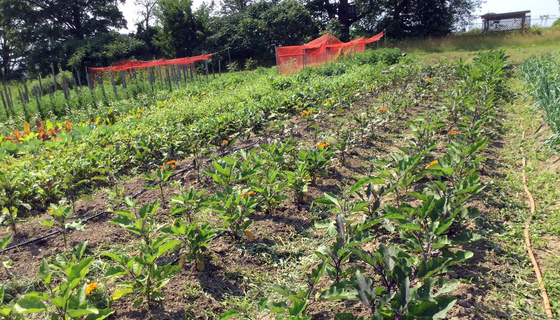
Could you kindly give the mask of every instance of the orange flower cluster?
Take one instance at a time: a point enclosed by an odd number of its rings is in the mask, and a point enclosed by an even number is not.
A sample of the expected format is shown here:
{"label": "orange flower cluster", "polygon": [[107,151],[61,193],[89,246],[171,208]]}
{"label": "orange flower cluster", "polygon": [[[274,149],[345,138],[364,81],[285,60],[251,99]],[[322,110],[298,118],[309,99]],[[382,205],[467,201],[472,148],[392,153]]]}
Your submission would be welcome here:
{"label": "orange flower cluster", "polygon": [[226,146],[226,145],[228,141],[227,140],[223,140],[222,145],[222,146]]}
{"label": "orange flower cluster", "polygon": [[426,169],[427,169],[438,163],[438,160],[437,159],[429,163],[426,167]]}
{"label": "orange flower cluster", "polygon": [[311,111],[304,110],[299,113],[303,116],[307,116],[311,114]]}
{"label": "orange flower cluster", "polygon": [[332,101],[328,100],[324,103],[326,104],[330,104],[331,102]]}
{"label": "orange flower cluster", "polygon": [[85,294],[88,295],[94,290],[97,288],[98,284],[96,283],[92,283],[90,284],[86,287],[86,289]]}
{"label": "orange flower cluster", "polygon": [[323,147],[324,148],[329,146],[331,144],[327,143],[326,144],[323,140],[323,142],[321,142],[316,146],[321,147]]}
{"label": "orange flower cluster", "polygon": [[458,135],[459,133],[459,131],[451,130],[450,132],[449,130],[449,135],[454,136],[454,135]]}
{"label": "orange flower cluster", "polygon": [[249,195],[254,195],[255,193],[255,191],[250,191],[247,193],[243,193],[241,197],[242,198],[244,198],[248,196]]}
{"label": "orange flower cluster", "polygon": [[426,81],[428,83],[432,81],[432,78],[427,78]]}
{"label": "orange flower cluster", "polygon": [[379,108],[379,112],[385,113],[386,111],[387,113],[387,109],[385,108]]}

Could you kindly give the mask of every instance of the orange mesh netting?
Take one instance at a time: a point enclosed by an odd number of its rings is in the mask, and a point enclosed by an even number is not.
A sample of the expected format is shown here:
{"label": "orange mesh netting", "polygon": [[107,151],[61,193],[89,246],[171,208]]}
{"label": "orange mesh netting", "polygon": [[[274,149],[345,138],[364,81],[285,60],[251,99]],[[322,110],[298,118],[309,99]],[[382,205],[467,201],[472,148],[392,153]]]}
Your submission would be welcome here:
{"label": "orange mesh netting", "polygon": [[212,58],[216,54],[215,53],[211,54],[208,54],[191,57],[173,59],[169,60],[163,59],[151,61],[141,61],[127,60],[118,62],[113,64],[109,67],[98,67],[100,68],[90,67],[88,69],[88,73],[93,74],[100,72],[117,72],[140,68],[146,68],[158,66],[179,65],[189,65],[195,62],[202,61],[206,61]]}
{"label": "orange mesh netting", "polygon": [[370,38],[361,38],[345,43],[342,42],[331,34],[326,34],[304,45],[298,46],[292,46],[278,47],[276,53],[278,72],[284,74],[288,74],[302,70],[308,66],[318,66],[329,61],[335,61],[341,56],[365,51],[366,44],[375,42],[379,40],[384,36],[384,31]]}

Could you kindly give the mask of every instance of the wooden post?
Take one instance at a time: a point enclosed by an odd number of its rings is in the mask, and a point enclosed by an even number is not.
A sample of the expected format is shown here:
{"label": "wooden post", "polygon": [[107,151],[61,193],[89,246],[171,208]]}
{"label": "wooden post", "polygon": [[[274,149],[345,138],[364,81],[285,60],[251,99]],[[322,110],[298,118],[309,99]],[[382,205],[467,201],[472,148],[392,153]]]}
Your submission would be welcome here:
{"label": "wooden post", "polygon": [[15,117],[15,114],[12,106],[10,100],[8,93],[8,91],[6,87],[4,85],[5,96],[6,100],[6,104],[10,110],[13,116]]}
{"label": "wooden post", "polygon": [[120,72],[122,85],[124,89],[127,89],[126,77],[124,71],[122,71]]}
{"label": "wooden post", "polygon": [[10,117],[10,116],[6,102],[4,96],[3,92],[0,89],[0,95],[2,99],[3,104],[6,114],[8,120]]}
{"label": "wooden post", "polygon": [[40,96],[39,89],[36,87],[33,88],[33,89],[37,104],[37,107],[41,116],[41,118],[45,118],[45,116],[42,109],[40,102]]}
{"label": "wooden post", "polygon": [[187,65],[183,65],[185,64],[181,65],[182,67],[183,76],[185,84],[187,83],[187,75],[186,71]]}
{"label": "wooden post", "polygon": [[103,96],[105,101],[108,102],[106,94],[104,88],[102,76],[98,76],[98,82],[101,88]]}
{"label": "wooden post", "polygon": [[384,45],[385,49],[387,47],[387,43],[386,30],[384,29],[383,33],[384,32],[383,36],[384,40]]}
{"label": "wooden post", "polygon": [[28,104],[29,103],[30,103],[29,97],[29,93],[28,88],[26,82],[28,82],[24,79],[22,79],[23,84],[25,91],[25,98]]}
{"label": "wooden post", "polygon": [[25,97],[23,96],[21,91],[19,87],[18,89],[18,92],[21,100],[24,113],[27,122],[28,120],[29,122],[29,116],[28,111],[26,106]]}
{"label": "wooden post", "polygon": [[12,89],[8,87],[8,91],[9,95],[8,95],[10,107],[12,110],[13,113],[14,104],[13,101],[13,96],[11,90]]}
{"label": "wooden post", "polygon": [[57,87],[56,76],[54,68],[54,64],[52,62],[51,64],[51,68],[53,76],[54,86],[54,90],[57,91]]}
{"label": "wooden post", "polygon": [[207,57],[205,57],[205,64],[206,78],[208,82],[209,79],[208,63]]}
{"label": "wooden post", "polygon": [[218,63],[219,75],[221,78],[221,60],[222,59],[218,60]]}
{"label": "wooden post", "polygon": [[177,78],[177,86],[179,81],[180,82],[182,80],[181,77],[181,65],[180,64],[176,65],[177,67],[177,69],[175,70]]}
{"label": "wooden post", "polygon": [[62,85],[63,87],[63,92],[66,100],[69,100],[70,96],[69,98],[68,84],[65,78],[63,77]]}
{"label": "wooden post", "polygon": [[79,97],[79,90],[75,77],[73,77],[72,80],[73,80],[73,84],[75,89],[75,91],[78,97]]}
{"label": "wooden post", "polygon": [[77,80],[78,78],[78,84],[80,88],[82,87],[81,78],[81,77],[78,71],[76,69]]}
{"label": "wooden post", "polygon": [[40,72],[39,75],[39,83],[41,92],[43,92],[42,80],[42,76]]}
{"label": "wooden post", "polygon": [[188,65],[189,67],[191,79],[191,82],[194,82],[193,70],[192,70],[194,66],[194,63],[192,64],[191,65],[190,58],[189,56],[189,65]]}
{"label": "wooden post", "polygon": [[165,68],[166,72],[166,77],[167,77],[166,81],[169,85],[169,89],[171,93],[172,90],[172,81],[170,77],[169,67],[168,69],[167,67]]}
{"label": "wooden post", "polygon": [[119,99],[118,96],[117,89],[115,84],[114,77],[112,71],[110,71],[110,76],[111,82],[115,96],[117,100]]}

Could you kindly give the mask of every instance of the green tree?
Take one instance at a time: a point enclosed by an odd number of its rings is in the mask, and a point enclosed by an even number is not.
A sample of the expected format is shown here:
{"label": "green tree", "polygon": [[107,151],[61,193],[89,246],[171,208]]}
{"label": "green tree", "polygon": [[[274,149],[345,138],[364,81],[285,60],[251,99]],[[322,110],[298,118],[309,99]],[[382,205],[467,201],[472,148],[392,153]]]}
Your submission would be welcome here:
{"label": "green tree", "polygon": [[249,58],[270,63],[274,62],[274,47],[284,45],[296,45],[304,43],[318,35],[318,29],[308,9],[295,0],[287,0],[276,4],[263,1],[249,6],[239,13],[218,17],[214,17],[209,26],[210,35],[205,43],[205,50],[210,51],[218,51],[227,47],[231,49],[231,55],[241,62]]}
{"label": "green tree", "polygon": [[430,1],[414,0],[355,0],[352,5],[346,0],[335,1],[325,0],[307,0],[306,6],[310,9],[314,16],[322,22],[324,26],[333,19],[337,19],[342,27],[342,33],[341,40],[350,40],[350,30],[353,29],[359,32],[372,33],[386,29],[390,37],[399,38],[410,36],[439,36],[451,33],[455,28],[472,20],[475,9],[480,6],[482,0],[434,0]]}
{"label": "green tree", "polygon": [[27,57],[28,68],[34,71],[48,71],[52,62],[65,68],[69,59],[84,43],[89,38],[110,32],[112,28],[120,29],[126,26],[126,21],[116,5],[120,2],[124,4],[125,0],[55,0],[51,1],[29,0],[19,0],[21,4],[29,7],[34,13],[25,27],[32,29],[32,49]]}
{"label": "green tree", "polygon": [[194,48],[200,45],[204,39],[205,32],[201,22],[196,17],[192,12],[192,0],[158,0],[156,15],[161,26],[159,33],[155,37],[155,44],[160,47],[163,54],[169,58],[188,56],[192,54]]}
{"label": "green tree", "polygon": [[30,19],[32,17],[30,7],[20,1],[14,0],[0,0],[0,80],[5,80],[13,78],[17,76],[17,71],[21,71],[23,67],[23,58],[27,53],[29,49],[30,43],[28,39],[30,38],[29,29],[26,24],[34,22]]}

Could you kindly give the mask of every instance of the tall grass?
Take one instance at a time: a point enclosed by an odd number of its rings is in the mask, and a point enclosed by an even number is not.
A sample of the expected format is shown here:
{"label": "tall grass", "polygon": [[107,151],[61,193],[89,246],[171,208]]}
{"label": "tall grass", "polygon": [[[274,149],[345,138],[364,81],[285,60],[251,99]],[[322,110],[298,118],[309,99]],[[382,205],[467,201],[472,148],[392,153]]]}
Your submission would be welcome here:
{"label": "tall grass", "polygon": [[451,51],[476,51],[498,49],[545,47],[558,51],[560,40],[560,28],[541,28],[535,27],[525,32],[502,32],[483,35],[480,31],[476,31],[439,38],[415,39],[410,39],[398,42],[392,44],[398,47],[405,51],[421,51],[431,53],[439,53]]}
{"label": "tall grass", "polygon": [[525,78],[526,83],[535,99],[537,110],[540,112],[553,133],[543,144],[548,146],[556,151],[560,151],[560,59],[549,55],[541,57],[528,59],[522,66],[521,69]]}

